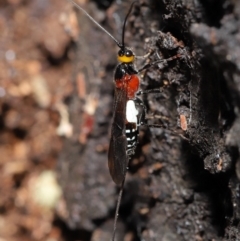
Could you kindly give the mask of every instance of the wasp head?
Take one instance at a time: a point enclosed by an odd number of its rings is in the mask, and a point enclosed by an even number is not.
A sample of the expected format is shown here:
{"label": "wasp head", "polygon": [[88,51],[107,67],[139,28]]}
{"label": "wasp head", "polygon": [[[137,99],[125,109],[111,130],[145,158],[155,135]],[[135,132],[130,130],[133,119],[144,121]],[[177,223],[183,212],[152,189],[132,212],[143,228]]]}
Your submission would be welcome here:
{"label": "wasp head", "polygon": [[118,61],[122,63],[131,63],[133,62],[135,57],[133,52],[132,51],[132,50],[125,48],[121,48],[118,53]]}

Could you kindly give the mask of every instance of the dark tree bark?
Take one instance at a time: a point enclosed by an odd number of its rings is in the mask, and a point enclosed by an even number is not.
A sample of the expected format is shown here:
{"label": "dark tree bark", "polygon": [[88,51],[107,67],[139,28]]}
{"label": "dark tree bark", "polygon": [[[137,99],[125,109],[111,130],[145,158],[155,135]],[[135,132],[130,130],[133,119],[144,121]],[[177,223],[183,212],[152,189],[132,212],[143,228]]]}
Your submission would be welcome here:
{"label": "dark tree bark", "polygon": [[[121,207],[116,240],[123,240],[124,235],[134,233],[133,240],[240,240],[239,226],[240,212],[240,170],[239,153],[240,139],[239,102],[240,80],[240,40],[239,36],[240,1],[200,1],[196,0],[166,1],[142,1],[137,3],[127,25],[126,40],[127,44],[132,47],[136,55],[142,55],[151,52],[148,62],[169,58],[178,54],[178,59],[157,64],[142,73],[142,90],[159,89],[159,93],[150,93],[142,96],[148,111],[146,123],[163,125],[167,128],[153,128],[141,127],[138,147],[136,153],[130,162]],[[110,177],[107,167],[107,157],[113,90],[112,78],[116,62],[117,49],[111,39],[77,10],[80,32],[79,38],[75,45],[76,54],[74,80],[77,79],[83,94],[74,91],[67,101],[75,134],[71,139],[66,139],[58,167],[59,179],[64,190],[69,216],[67,222],[71,228],[86,230],[92,233],[92,240],[110,240],[118,190]],[[90,4],[84,8],[117,38],[120,40],[121,26],[129,7],[129,2],[113,3],[108,7]],[[145,61],[136,61],[138,70]]]}

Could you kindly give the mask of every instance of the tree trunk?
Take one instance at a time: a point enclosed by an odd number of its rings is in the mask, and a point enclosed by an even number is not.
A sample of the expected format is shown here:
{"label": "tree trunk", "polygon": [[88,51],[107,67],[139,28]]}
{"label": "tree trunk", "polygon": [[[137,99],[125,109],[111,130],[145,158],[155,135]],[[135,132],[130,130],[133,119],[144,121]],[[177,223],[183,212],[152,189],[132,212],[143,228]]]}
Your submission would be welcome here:
{"label": "tree trunk", "polygon": [[[150,125],[162,125],[166,128],[140,126],[139,143],[135,154],[130,161],[120,211],[116,240],[142,240],[240,240],[239,226],[240,210],[240,163],[239,159],[240,133],[239,108],[240,98],[240,37],[240,1],[161,0],[147,1],[142,0],[136,3],[127,23],[125,43],[132,48],[137,56],[150,53],[149,58],[142,60],[136,60],[136,66],[139,70],[144,64],[178,55],[176,59],[160,62],[141,73],[141,89],[146,90],[159,89],[141,96],[147,108],[146,123]],[[114,88],[113,75],[116,64],[117,47],[112,39],[91,22],[81,11],[77,10],[80,35],[74,45],[76,58],[74,62],[75,70],[73,76],[74,91],[67,101],[74,130],[73,137],[65,140],[58,166],[59,179],[64,191],[69,216],[66,221],[71,228],[83,230],[92,233],[91,240],[109,240],[111,236],[115,206],[118,193],[118,189],[111,179],[107,166],[107,153],[111,123],[113,92]],[[121,40],[122,24],[131,3],[126,1],[108,6],[89,4],[83,7],[117,39]]]}

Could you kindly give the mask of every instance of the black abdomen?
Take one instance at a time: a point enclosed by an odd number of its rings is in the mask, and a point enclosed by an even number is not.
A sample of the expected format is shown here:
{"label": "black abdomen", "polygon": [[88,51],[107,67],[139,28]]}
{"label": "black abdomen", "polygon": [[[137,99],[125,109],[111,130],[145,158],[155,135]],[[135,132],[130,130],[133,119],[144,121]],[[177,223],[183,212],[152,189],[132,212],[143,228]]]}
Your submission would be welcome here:
{"label": "black abdomen", "polygon": [[125,133],[126,131],[127,145],[127,155],[133,155],[138,142],[138,128],[135,123],[127,123],[126,126]]}

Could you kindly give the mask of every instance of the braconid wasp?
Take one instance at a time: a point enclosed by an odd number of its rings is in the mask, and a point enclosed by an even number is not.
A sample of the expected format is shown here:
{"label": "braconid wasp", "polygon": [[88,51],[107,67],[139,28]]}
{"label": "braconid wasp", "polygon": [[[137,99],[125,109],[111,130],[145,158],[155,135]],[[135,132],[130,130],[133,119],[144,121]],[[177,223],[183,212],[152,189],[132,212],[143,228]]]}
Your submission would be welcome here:
{"label": "braconid wasp", "polygon": [[[110,141],[108,155],[108,164],[111,177],[116,184],[121,186],[118,198],[114,221],[114,225],[112,237],[112,241],[115,239],[116,227],[118,215],[125,179],[129,159],[134,153],[137,145],[138,133],[138,129],[141,124],[144,124],[145,108],[142,102],[137,98],[137,94],[142,94],[147,92],[140,91],[140,81],[138,75],[141,72],[159,63],[174,60],[180,56],[176,55],[167,59],[161,59],[147,64],[138,70],[136,68],[134,64],[135,56],[134,52],[129,48],[125,46],[125,29],[128,18],[136,2],[132,3],[123,23],[122,34],[122,41],[121,43],[104,28],[80,6],[72,0],[69,0],[72,4],[80,10],[95,24],[103,31],[112,38],[119,48],[118,55],[118,59],[119,63],[116,68],[114,76],[115,91],[113,105],[113,117]],[[142,105],[143,109],[141,114],[136,106],[138,104]],[[160,127],[162,126],[158,125],[156,126]]]}

